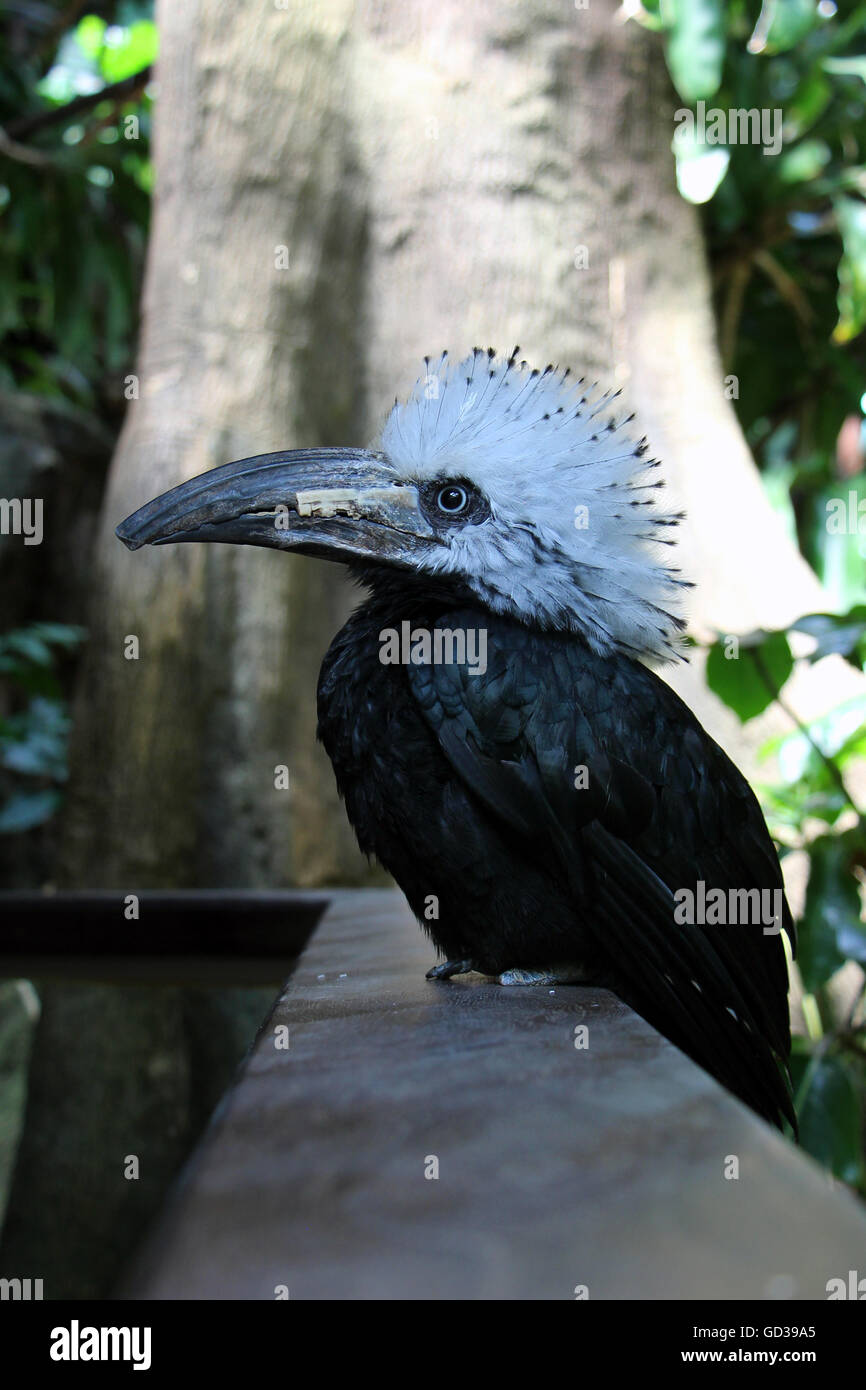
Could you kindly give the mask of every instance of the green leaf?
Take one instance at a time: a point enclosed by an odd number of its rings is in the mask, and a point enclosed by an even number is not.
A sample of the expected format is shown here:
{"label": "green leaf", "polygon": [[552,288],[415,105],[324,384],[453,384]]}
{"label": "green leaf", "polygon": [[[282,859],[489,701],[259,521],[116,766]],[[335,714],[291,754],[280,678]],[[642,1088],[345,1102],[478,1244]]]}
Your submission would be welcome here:
{"label": "green leaf", "polygon": [[79,47],[86,56],[93,61],[97,61],[104,42],[104,37],[107,25],[104,19],[94,14],[84,15],[74,30],[74,37]]}
{"label": "green leaf", "polygon": [[818,177],[832,157],[831,150],[825,141],[817,139],[805,140],[786,151],[778,161],[778,174],[782,182],[789,184],[808,182]]}
{"label": "green leaf", "polygon": [[799,43],[820,21],[816,0],[764,0],[761,12],[749,44],[749,52],[775,54],[787,51]]}
{"label": "green leaf", "polygon": [[856,844],[846,835],[820,837],[809,846],[810,870],[803,917],[798,924],[798,964],[806,990],[812,994],[820,989],[848,959],[866,960],[866,930],[860,920],[860,897],[858,884],[852,871],[852,861]]}
{"label": "green leaf", "polygon": [[841,744],[833,755],[835,761],[840,768],[844,768],[851,761],[866,756],[866,720]]}
{"label": "green leaf", "polygon": [[677,185],[681,196],[691,203],[698,205],[709,201],[714,195],[725,176],[730,163],[730,151],[723,147],[711,147],[696,139],[694,133],[682,125],[677,131],[672,142],[672,148],[675,156]]}
{"label": "green leaf", "polygon": [[667,31],[666,58],[672,80],[681,98],[690,104],[714,96],[720,87],[725,55],[724,0],[662,0],[660,15]]}
{"label": "green leaf", "polygon": [[122,30],[118,42],[112,42],[116,31],[113,27],[110,31],[100,59],[100,69],[107,82],[113,83],[134,75],[152,63],[157,56],[158,46],[157,26],[151,21],[141,20]]}
{"label": "green leaf", "polygon": [[0,834],[22,833],[43,823],[55,813],[60,803],[60,794],[52,789],[43,791],[15,793],[0,809]]}
{"label": "green leaf", "polygon": [[661,0],[642,0],[637,9],[631,9],[628,17],[635,20],[644,27],[655,32],[661,31],[664,26],[660,14],[660,8]]}
{"label": "green leaf", "polygon": [[833,75],[858,77],[866,84],[866,56],[858,55],[854,56],[824,59],[821,65],[824,71]]}
{"label": "green leaf", "polygon": [[838,269],[839,286],[837,299],[839,316],[832,338],[838,343],[845,343],[857,336],[866,324],[866,203],[856,198],[840,196],[834,199],[834,207],[843,247]]}
{"label": "green leaf", "polygon": [[770,738],[761,749],[761,757],[775,756],[778,762],[780,778],[788,785],[800,784],[804,790],[825,792],[835,785],[822,757],[815,749],[820,749],[824,756],[839,763],[857,747],[866,723],[866,696],[858,695],[842,702],[817,718],[808,722],[802,732],[799,728]]}
{"label": "green leaf", "polygon": [[8,770],[26,775],[51,777],[55,780],[65,780],[69,721],[63,701],[36,697],[31,700],[26,710],[3,721],[0,743],[0,764]]}
{"label": "green leaf", "polygon": [[38,622],[31,625],[30,630],[45,643],[59,646],[71,650],[79,646],[86,636],[86,629],[82,626],[52,622]]}
{"label": "green leaf", "polygon": [[52,667],[54,658],[50,648],[43,639],[30,628],[5,634],[0,643],[0,652],[5,656],[9,654],[22,657],[34,665],[42,667]]}
{"label": "green leaf", "polygon": [[841,655],[859,668],[866,659],[866,604],[854,605],[847,614],[814,614],[806,615],[793,624],[791,630],[802,632],[811,636],[816,640],[816,648],[808,659],[813,663],[831,654]]}
{"label": "green leaf", "polygon": [[812,70],[806,76],[800,85],[786,112],[786,125],[789,124],[794,137],[801,135],[815,124],[827,108],[833,96],[832,86],[820,72]]}
{"label": "green leaf", "polygon": [[793,829],[803,838],[805,822],[818,819],[828,826],[834,826],[842,813],[850,809],[848,801],[834,783],[825,788],[813,788],[807,779],[781,787],[760,787],[760,799],[772,834],[776,837],[780,828]]}
{"label": "green leaf", "polygon": [[863,1164],[860,1145],[861,1099],[850,1069],[842,1059],[830,1053],[817,1059],[798,1054],[792,1058],[792,1077],[798,1100],[798,1120],[802,1147],[843,1181],[855,1184],[863,1179]]}
{"label": "green leaf", "polygon": [[785,684],[793,668],[793,658],[784,632],[766,634],[759,632],[739,639],[734,649],[729,639],[720,639],[709,651],[706,672],[708,685],[719,698],[735,711],[742,722],[752,719],[765,710]]}

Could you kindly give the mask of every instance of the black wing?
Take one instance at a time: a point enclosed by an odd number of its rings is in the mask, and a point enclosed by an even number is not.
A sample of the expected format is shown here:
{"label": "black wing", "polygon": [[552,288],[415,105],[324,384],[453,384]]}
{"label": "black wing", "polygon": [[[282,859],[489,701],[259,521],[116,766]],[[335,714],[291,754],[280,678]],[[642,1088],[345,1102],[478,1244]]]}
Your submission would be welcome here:
{"label": "black wing", "polygon": [[[493,816],[526,844],[526,858],[552,854],[556,877],[574,905],[576,928],[609,964],[618,993],[643,1016],[761,1114],[776,1124],[782,1116],[794,1123],[786,1061],[790,1048],[786,963],[782,938],[757,924],[706,926],[677,924],[675,891],[691,888],[783,890],[778,860],[756,799],[744,778],[674,693],[649,670],[625,658],[599,658],[573,639],[536,633],[494,618],[488,621],[487,670],[480,675],[464,664],[408,667],[412,694],[456,774]],[[479,626],[477,613],[449,613],[438,624],[453,629]],[[793,925],[783,894],[783,923],[794,945]]]}

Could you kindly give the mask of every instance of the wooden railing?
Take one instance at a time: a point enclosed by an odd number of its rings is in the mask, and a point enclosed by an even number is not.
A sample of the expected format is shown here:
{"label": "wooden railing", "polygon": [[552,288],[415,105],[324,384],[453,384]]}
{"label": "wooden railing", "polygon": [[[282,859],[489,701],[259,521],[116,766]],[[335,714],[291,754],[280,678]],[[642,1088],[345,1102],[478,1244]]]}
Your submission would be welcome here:
{"label": "wooden railing", "polygon": [[124,1295],[144,1299],[380,1298],[385,1299],[826,1299],[828,1281],[866,1267],[866,1215],[857,1201],[605,990],[572,987],[504,988],[475,976],[441,984],[424,980],[433,955],[396,892],[338,892],[244,1067],[122,1288]]}

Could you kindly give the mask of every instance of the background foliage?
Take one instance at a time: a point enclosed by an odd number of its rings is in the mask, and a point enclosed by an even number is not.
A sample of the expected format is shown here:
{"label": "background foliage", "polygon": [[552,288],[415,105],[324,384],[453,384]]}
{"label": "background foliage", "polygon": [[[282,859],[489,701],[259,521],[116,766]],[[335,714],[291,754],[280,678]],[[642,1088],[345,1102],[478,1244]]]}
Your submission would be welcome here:
{"label": "background foliage", "polygon": [[0,285],[0,383],[27,391],[66,399],[112,418],[122,406],[122,373],[131,361],[137,322],[141,272],[148,223],[151,168],[149,157],[150,109],[147,84],[156,47],[155,27],[144,6],[126,1],[81,18],[72,30],[63,31],[64,9],[58,7],[52,22],[37,28],[36,19],[49,14],[47,7],[25,9],[17,24],[14,15],[5,20],[0,68],[0,122],[6,134],[0,200],[4,273]]}
{"label": "background foliage", "polygon": [[[125,379],[134,362],[142,274],[150,211],[150,68],[157,46],[150,4],[133,0],[85,5],[74,0],[9,0],[0,15],[0,494],[18,495],[22,475],[52,486],[69,546],[86,560],[102,479],[126,406]],[[39,550],[0,554],[0,871],[16,885],[50,882],[66,774],[69,695],[80,645],[87,575],[69,575],[50,527]],[[30,1046],[41,1004],[30,982],[0,983],[0,1224],[4,1214],[25,1111]]]}
{"label": "background foliage", "polygon": [[848,786],[866,751],[866,697],[846,701],[812,725],[797,719],[782,690],[797,661],[815,661],[833,651],[860,671],[866,669],[866,342],[866,5],[796,0],[654,0],[634,16],[659,34],[674,85],[686,107],[781,111],[782,152],[769,156],[756,144],[711,145],[675,138],[678,182],[683,196],[700,204],[715,290],[720,347],[740,420],[774,505],[828,590],[833,612],[805,615],[786,632],[742,634],[736,660],[723,636],[708,655],[707,681],[744,721],[757,717],[775,698],[797,726],[763,750],[779,773],[759,791],[781,854],[797,851],[808,855],[808,883],[797,958],[805,1035],[795,1038],[792,1070],[803,1145],[837,1175],[866,1193],[866,1027],[862,971],[866,963],[863,893],[866,845],[862,812]]}
{"label": "background foliage", "polygon": [[[0,23],[0,293],[0,388],[37,413],[50,409],[54,428],[65,415],[74,431],[117,437],[126,403],[125,380],[134,358],[151,189],[149,79],[157,45],[150,3],[122,0],[81,15],[82,5],[10,5]],[[70,623],[37,622],[0,634],[0,834],[25,833],[42,824],[58,810],[66,768],[67,698],[73,653],[83,638],[82,630]]]}

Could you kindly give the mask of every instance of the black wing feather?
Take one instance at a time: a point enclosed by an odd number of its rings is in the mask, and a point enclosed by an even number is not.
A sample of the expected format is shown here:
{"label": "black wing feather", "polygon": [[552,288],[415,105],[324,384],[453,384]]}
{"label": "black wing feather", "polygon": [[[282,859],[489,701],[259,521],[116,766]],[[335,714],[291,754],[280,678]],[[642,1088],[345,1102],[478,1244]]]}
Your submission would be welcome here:
{"label": "black wing feather", "polygon": [[[785,1062],[790,1048],[786,962],[781,937],[764,935],[761,925],[706,927],[676,924],[674,891],[703,879],[707,887],[781,889],[780,866],[757,803],[744,778],[669,687],[645,668],[622,657],[601,659],[573,639],[537,634],[497,619],[488,621],[488,669],[481,675],[460,664],[409,667],[409,682],[418,705],[455,772],[497,821],[517,832],[528,856],[551,855],[558,880],[574,905],[576,934],[594,940],[624,999],[727,1086],[772,1122],[794,1118]],[[439,621],[449,628],[478,625],[478,613],[451,613]],[[574,768],[588,768],[588,787],[575,790]],[[793,941],[793,925],[785,903],[785,925]]]}

